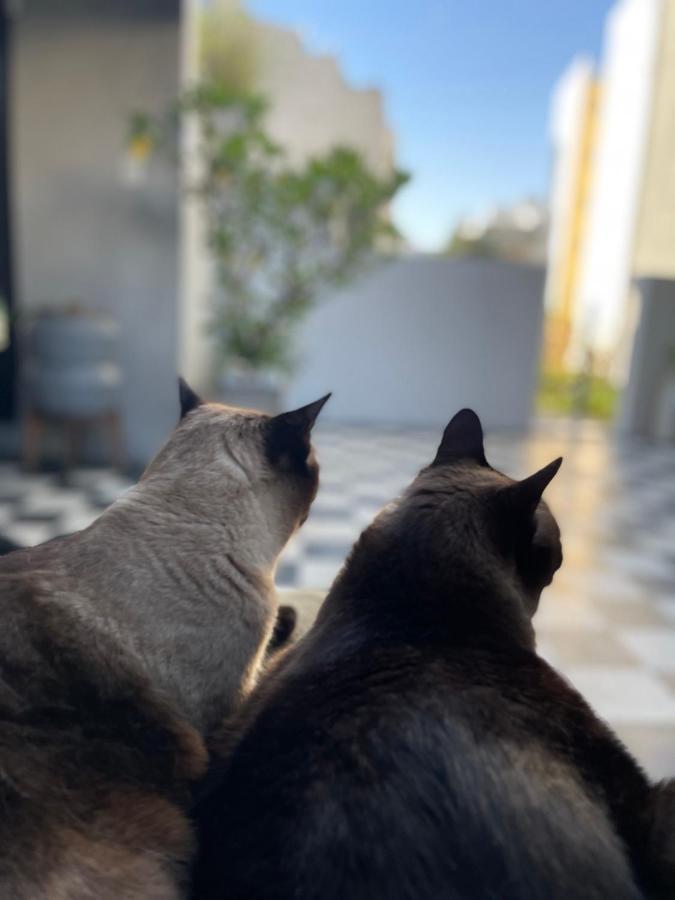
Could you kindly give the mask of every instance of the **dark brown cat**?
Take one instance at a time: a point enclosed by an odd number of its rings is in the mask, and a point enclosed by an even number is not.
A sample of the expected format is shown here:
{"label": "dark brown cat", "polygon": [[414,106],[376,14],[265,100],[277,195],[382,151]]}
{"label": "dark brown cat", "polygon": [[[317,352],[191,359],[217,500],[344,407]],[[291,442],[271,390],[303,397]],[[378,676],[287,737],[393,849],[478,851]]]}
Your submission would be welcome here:
{"label": "dark brown cat", "polygon": [[629,900],[650,891],[672,897],[675,884],[675,792],[671,784],[653,787],[627,751],[572,687],[536,654],[531,618],[562,559],[558,525],[540,496],[562,462],[558,460],[519,483],[492,469],[485,460],[480,422],[468,409],[450,421],[435,459],[362,535],[326,600],[314,628],[289,651],[222,734],[223,767],[209,776],[212,793],[196,807],[201,849],[195,872],[194,896],[206,900],[371,900]]}
{"label": "dark brown cat", "polygon": [[[306,517],[318,485],[318,469],[310,443],[311,428],[324,401],[275,417],[203,402],[183,382],[181,422],[136,485],[86,530],[0,559],[0,898],[17,900],[171,900],[181,895],[182,872],[192,850],[192,835],[186,815],[190,785],[206,767],[205,736],[254,684],[276,616],[273,570],[284,544]],[[293,614],[283,614],[274,639],[282,643],[292,629]]]}

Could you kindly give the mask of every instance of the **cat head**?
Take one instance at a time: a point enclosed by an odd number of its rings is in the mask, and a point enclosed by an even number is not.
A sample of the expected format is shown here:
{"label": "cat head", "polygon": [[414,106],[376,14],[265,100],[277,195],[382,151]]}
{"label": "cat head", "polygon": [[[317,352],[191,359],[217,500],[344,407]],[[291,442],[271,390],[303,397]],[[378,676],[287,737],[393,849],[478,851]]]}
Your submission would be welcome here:
{"label": "cat head", "polygon": [[278,554],[291,535],[305,520],[318,488],[319,469],[311,442],[311,432],[320,411],[330,395],[293,411],[274,416],[248,409],[243,409],[203,401],[181,377],[179,381],[180,419],[171,436],[145,471],[141,482],[152,485],[155,493],[164,491],[178,511],[186,509],[206,522],[255,530],[256,524],[266,531]]}
{"label": "cat head", "polygon": [[431,465],[420,473],[410,492],[412,499],[420,491],[437,490],[437,503],[451,516],[450,533],[460,545],[471,535],[478,540],[485,563],[515,582],[524,600],[527,613],[532,616],[536,610],[542,590],[551,582],[562,561],[562,550],[558,525],[542,495],[560,468],[562,457],[558,458],[524,479],[517,481],[492,468],[485,457],[482,425],[476,413],[465,408],[455,415],[446,427],[436,455]]}
{"label": "cat head", "polygon": [[[387,592],[408,597],[438,597],[441,607],[416,605],[414,615],[433,615],[436,620],[459,614],[459,607],[448,607],[445,598],[460,597],[466,602],[460,608],[468,627],[481,627],[493,613],[496,621],[512,615],[526,623],[536,611],[543,588],[549,584],[563,560],[558,525],[541,495],[562,464],[560,458],[519,482],[492,468],[486,460],[480,419],[472,410],[462,410],[448,424],[433,462],[420,472],[399,500],[387,506],[361,538],[344,573],[355,572],[360,580],[367,570],[376,571],[379,587],[368,584],[370,596]],[[494,597],[506,598],[505,604],[499,601],[497,607],[486,607]]]}

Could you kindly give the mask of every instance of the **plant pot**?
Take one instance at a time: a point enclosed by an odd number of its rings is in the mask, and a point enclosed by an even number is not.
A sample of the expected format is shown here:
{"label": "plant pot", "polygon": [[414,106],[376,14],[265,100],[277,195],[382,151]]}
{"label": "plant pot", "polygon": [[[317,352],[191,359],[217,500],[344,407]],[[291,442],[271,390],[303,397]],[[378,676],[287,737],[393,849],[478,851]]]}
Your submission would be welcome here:
{"label": "plant pot", "polygon": [[87,312],[62,312],[42,315],[34,322],[30,335],[28,363],[26,369],[26,387],[31,408],[44,414],[57,417],[74,418],[96,416],[118,408],[121,383],[121,372],[116,362],[119,328],[116,322],[106,316]]}
{"label": "plant pot", "polygon": [[285,384],[277,377],[268,373],[241,373],[234,371],[230,371],[217,378],[217,388],[220,401],[227,405],[257,410],[275,415],[282,411],[284,398],[286,391]]}

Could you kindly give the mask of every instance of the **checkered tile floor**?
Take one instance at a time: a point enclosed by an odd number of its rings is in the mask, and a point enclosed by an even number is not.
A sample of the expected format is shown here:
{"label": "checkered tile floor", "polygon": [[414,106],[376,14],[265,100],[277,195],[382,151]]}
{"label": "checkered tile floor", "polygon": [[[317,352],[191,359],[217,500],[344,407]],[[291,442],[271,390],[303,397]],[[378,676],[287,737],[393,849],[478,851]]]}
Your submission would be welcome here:
{"label": "checkered tile floor", "polygon": [[[675,775],[675,447],[613,442],[602,428],[588,423],[541,422],[527,438],[497,435],[487,441],[487,456],[495,466],[515,476],[526,475],[562,453],[566,460],[546,495],[561,523],[566,562],[543,599],[535,623],[541,652],[579,688],[600,714],[607,718],[654,776]],[[328,588],[355,537],[383,504],[395,496],[434,453],[438,432],[319,425],[315,439],[322,468],[322,485],[308,522],[288,548],[277,572],[280,586]],[[130,483],[108,471],[77,470],[64,485],[53,475],[21,475],[15,464],[0,464],[0,532],[20,544],[33,544],[84,527]]]}

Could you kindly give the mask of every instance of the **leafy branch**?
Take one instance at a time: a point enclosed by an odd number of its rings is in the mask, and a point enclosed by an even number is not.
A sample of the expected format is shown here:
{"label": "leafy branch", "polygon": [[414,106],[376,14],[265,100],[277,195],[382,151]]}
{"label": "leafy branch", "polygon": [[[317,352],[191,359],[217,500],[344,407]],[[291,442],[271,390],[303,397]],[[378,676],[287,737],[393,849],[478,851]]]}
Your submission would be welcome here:
{"label": "leafy branch", "polygon": [[347,283],[385,243],[392,248],[398,235],[387,217],[387,205],[409,177],[399,170],[384,178],[373,173],[356,150],[340,145],[298,167],[291,167],[284,151],[265,130],[266,100],[212,81],[201,83],[184,93],[162,123],[137,113],[133,122],[142,124],[165,150],[176,147],[176,126],[184,116],[197,116],[200,134],[198,176],[189,189],[204,206],[208,244],[221,290],[209,324],[210,334],[217,343],[221,365],[256,370],[292,371],[295,364],[293,330],[328,287]]}

